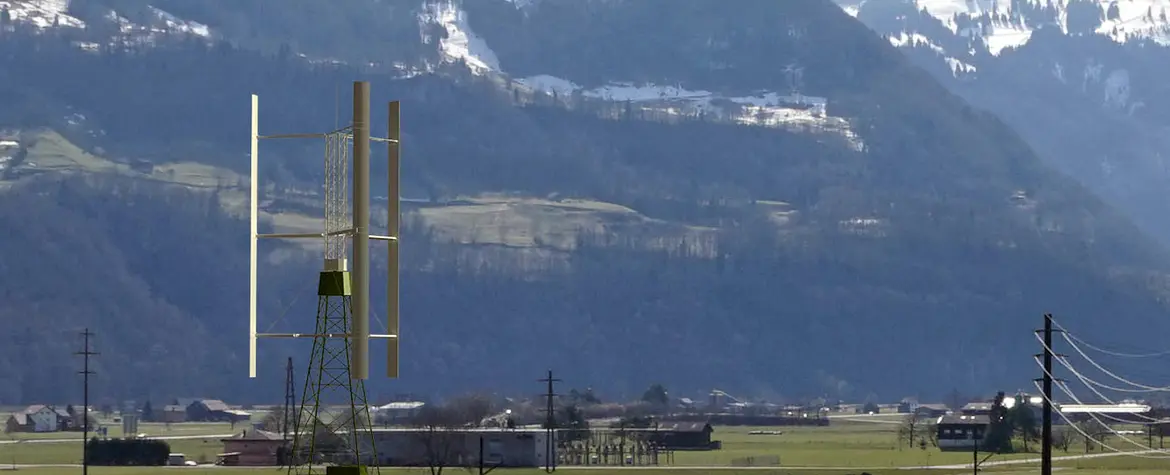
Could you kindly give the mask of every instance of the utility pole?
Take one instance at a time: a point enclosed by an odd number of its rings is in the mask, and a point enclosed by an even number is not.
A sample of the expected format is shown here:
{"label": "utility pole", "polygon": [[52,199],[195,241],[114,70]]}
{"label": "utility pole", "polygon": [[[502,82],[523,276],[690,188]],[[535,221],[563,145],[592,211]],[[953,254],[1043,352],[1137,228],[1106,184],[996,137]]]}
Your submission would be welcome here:
{"label": "utility pole", "polygon": [[295,434],[296,429],[292,426],[299,420],[299,413],[294,419],[292,411],[296,410],[293,365],[293,357],[288,357],[286,365],[286,380],[285,395],[282,430],[283,428],[283,439],[288,440],[290,432]]}
{"label": "utility pole", "polygon": [[976,430],[973,428],[971,432],[972,433],[973,463],[972,465],[973,469],[973,475],[978,475],[978,470],[979,463],[978,456],[979,451],[978,448],[979,440],[976,436]]}
{"label": "utility pole", "polygon": [[1044,348],[1043,353],[1035,356],[1042,358],[1042,364],[1044,373],[1040,379],[1042,383],[1043,402],[1042,425],[1042,438],[1041,475],[1052,475],[1052,399],[1053,367],[1052,362],[1054,355],[1052,349],[1053,343],[1052,334],[1057,330],[1053,330],[1053,314],[1044,314],[1044,328],[1035,332],[1042,334]]}
{"label": "utility pole", "polygon": [[89,362],[91,356],[95,356],[99,354],[91,351],[90,344],[90,337],[94,335],[87,327],[81,334],[83,337],[84,343],[83,350],[74,354],[83,356],[83,370],[79,372],[83,377],[83,406],[82,410],[83,430],[83,459],[82,463],[83,469],[83,475],[88,475],[88,443],[89,421],[88,411],[89,405],[89,376],[95,373],[90,370]]}
{"label": "utility pole", "polygon": [[547,377],[537,381],[547,383],[546,396],[546,420],[545,424],[546,430],[546,446],[545,469],[546,473],[551,473],[556,470],[553,462],[554,452],[554,443],[556,422],[555,415],[555,402],[554,383],[562,380],[554,378],[551,368],[547,373]]}

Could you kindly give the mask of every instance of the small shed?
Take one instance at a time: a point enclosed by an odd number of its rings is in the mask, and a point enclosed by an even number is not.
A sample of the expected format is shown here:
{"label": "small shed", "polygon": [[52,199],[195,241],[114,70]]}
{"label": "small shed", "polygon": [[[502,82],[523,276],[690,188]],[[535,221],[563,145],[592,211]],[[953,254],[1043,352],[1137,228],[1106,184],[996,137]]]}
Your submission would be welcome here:
{"label": "small shed", "polygon": [[659,423],[656,427],[648,429],[650,439],[662,447],[677,450],[708,450],[714,446],[711,437],[713,429],[709,423],[703,422],[678,422],[668,421]]}
{"label": "small shed", "polygon": [[185,422],[187,419],[187,408],[179,405],[167,405],[156,411],[152,416],[154,420],[158,422],[171,423]]}
{"label": "small shed", "polygon": [[34,432],[35,428],[29,417],[23,412],[11,413],[6,421],[5,430],[6,433],[28,432]]}

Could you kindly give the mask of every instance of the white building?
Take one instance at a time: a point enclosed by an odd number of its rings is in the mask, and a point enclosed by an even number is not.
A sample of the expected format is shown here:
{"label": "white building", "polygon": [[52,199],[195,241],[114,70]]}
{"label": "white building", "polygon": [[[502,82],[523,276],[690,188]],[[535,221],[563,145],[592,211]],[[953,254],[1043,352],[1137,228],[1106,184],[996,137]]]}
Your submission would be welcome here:
{"label": "white building", "polygon": [[380,425],[402,425],[409,424],[419,413],[425,407],[425,403],[416,401],[403,401],[399,402],[392,402],[378,407],[372,408],[374,423]]}

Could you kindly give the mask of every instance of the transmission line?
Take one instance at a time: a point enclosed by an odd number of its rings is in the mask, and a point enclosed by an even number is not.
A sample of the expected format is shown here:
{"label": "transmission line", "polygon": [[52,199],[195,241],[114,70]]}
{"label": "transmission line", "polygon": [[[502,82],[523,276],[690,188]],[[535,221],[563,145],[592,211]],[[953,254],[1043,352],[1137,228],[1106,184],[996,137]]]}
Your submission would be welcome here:
{"label": "transmission line", "polygon": [[1086,347],[1104,354],[1112,356],[1128,358],[1147,358],[1165,356],[1170,355],[1170,350],[1148,353],[1127,353],[1106,349],[1092,344],[1078,337],[1074,334],[1068,331],[1054,320],[1054,325],[1059,329],[1067,336],[1077,341]]}
{"label": "transmission line", "polygon": [[[1149,445],[1143,444],[1114,429],[1110,424],[1104,421],[1094,412],[1086,412],[1086,416],[1095,421],[1101,432],[1094,436],[1075,424],[1063,411],[1057,411],[1062,419],[1075,431],[1088,441],[1092,441],[1104,448],[1122,455],[1139,458],[1163,460],[1170,459],[1170,451],[1156,449]],[[1057,387],[1068,397],[1078,404],[1085,404],[1065,382],[1056,379],[1052,373],[1050,360],[1041,363],[1038,357],[1035,359],[1044,375],[1043,381],[1059,382]],[[1122,440],[1142,450],[1122,450],[1104,443],[1103,439],[1096,437],[1106,433],[1115,435]],[[1038,332],[1036,336],[1045,350],[1044,355],[1048,357],[1057,356],[1051,348],[1051,340],[1049,334],[1051,326],[1051,317],[1046,315],[1046,323],[1045,338],[1041,338]],[[1114,402],[1098,391],[1063,357],[1058,357],[1061,364],[1080,379],[1092,391],[1103,399],[1112,403]],[[1056,407],[1056,403],[1052,400],[1049,388],[1040,386],[1038,381],[1034,381],[1045,403],[1045,408]],[[1107,419],[1126,424],[1141,423],[1133,420],[1126,420],[1107,414],[1099,414]],[[1154,419],[1139,414],[1132,414],[1146,420],[1164,424],[1167,421]],[[1146,423],[1148,435],[1154,424]],[[1045,445],[1052,443],[1046,436]],[[1061,329],[1061,334],[1066,331]]]}
{"label": "transmission line", "polygon": [[1081,349],[1076,345],[1074,341],[1065,334],[1065,338],[1072,348],[1086,360],[1090,364],[1103,373],[1119,381],[1135,387],[1145,389],[1153,392],[1170,391],[1170,387],[1158,387],[1150,386],[1139,383],[1133,382],[1110,371],[1098,363],[1090,357]]}
{"label": "transmission line", "polygon": [[[1170,386],[1158,387],[1146,385],[1129,380],[1109,370],[1097,362],[1084,351],[1077,343],[1078,340],[1083,341],[1073,333],[1069,331],[1053,319],[1053,323],[1060,331],[1067,343],[1084,359],[1098,370],[1120,382],[1127,384],[1136,388],[1140,388],[1147,391],[1141,391],[1109,387],[1108,389],[1124,392],[1155,392],[1170,391]],[[1108,387],[1095,381],[1093,382],[1103,387]]]}
{"label": "transmission line", "polygon": [[[1161,392],[1160,390],[1154,389],[1143,389],[1121,388],[1102,383],[1090,378],[1077,370],[1066,359],[1062,357],[1057,359],[1061,364],[1085,384],[1095,386],[1114,391],[1126,393],[1144,393]],[[1050,350],[1042,340],[1041,345]]]}
{"label": "transmission line", "polygon": [[[1144,450],[1139,451],[1123,450],[1111,446],[1107,444],[1086,432],[1078,426],[1061,411],[1056,411],[1067,425],[1087,440],[1092,440],[1102,447],[1122,455],[1146,459],[1165,460],[1170,459],[1170,450],[1162,450],[1146,446],[1134,441],[1114,430],[1107,424],[1099,420],[1093,413],[1088,413],[1101,427],[1122,439]],[[1047,400],[1049,404],[1057,405],[1054,401]],[[1151,456],[1150,453],[1158,453],[1166,455],[1157,455]],[[1039,390],[1041,385],[1035,383]]]}

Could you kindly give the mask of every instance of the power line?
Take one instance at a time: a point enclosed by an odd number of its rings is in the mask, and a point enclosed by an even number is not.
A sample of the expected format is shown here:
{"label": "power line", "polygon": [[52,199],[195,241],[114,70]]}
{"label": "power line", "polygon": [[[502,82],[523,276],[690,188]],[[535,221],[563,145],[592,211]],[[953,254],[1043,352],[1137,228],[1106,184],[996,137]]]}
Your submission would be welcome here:
{"label": "power line", "polygon": [[1091,344],[1073,334],[1068,336],[1082,345],[1093,350],[1107,355],[1126,358],[1150,358],[1170,355],[1170,351],[1163,351],[1148,353],[1125,353],[1107,349]]}
{"label": "power line", "polygon": [[1122,392],[1132,392],[1136,393],[1145,392],[1155,392],[1170,391],[1170,386],[1162,387],[1149,386],[1126,379],[1107,369],[1098,363],[1083,350],[1077,344],[1076,340],[1084,341],[1078,338],[1053,319],[1053,323],[1062,333],[1067,343],[1084,359],[1098,370],[1116,380],[1140,389],[1141,390],[1134,389],[1116,388],[1092,381],[1093,383],[1105,388]]}
{"label": "power line", "polygon": [[[1052,349],[1052,342],[1051,337],[1053,320],[1050,315],[1045,315],[1045,327],[1042,338],[1039,331],[1036,336],[1044,348],[1044,361],[1040,365],[1044,375],[1042,388],[1039,380],[1034,382],[1041,391],[1041,396],[1044,401],[1046,421],[1046,433],[1044,444],[1046,450],[1045,455],[1042,459],[1042,473],[1050,473],[1051,467],[1050,449],[1051,443],[1050,412],[1051,408],[1058,405],[1052,400],[1051,383],[1056,379],[1052,373],[1052,358],[1056,356]],[[1131,444],[1145,450],[1138,452],[1124,451],[1108,445],[1082,429],[1070,420],[1061,410],[1060,415],[1065,422],[1088,441],[1092,440],[1104,448],[1130,456],[1154,459],[1166,459],[1170,458],[1166,456],[1148,456],[1147,453],[1170,454],[1170,452],[1156,449],[1149,445],[1144,445],[1115,430],[1107,423],[1103,421],[1094,412],[1086,412],[1087,416],[1097,423],[1099,427],[1108,432]],[[1061,380],[1058,386],[1070,399],[1079,404],[1084,404],[1069,387]],[[1062,364],[1072,372],[1080,377],[1079,373],[1061,357]],[[1152,425],[1147,424],[1147,438],[1152,437]],[[1109,400],[1089,385],[1085,384],[1092,390],[1104,399]],[[1108,418],[1127,423],[1134,422],[1117,419],[1103,414]]]}
{"label": "power line", "polygon": [[[1071,389],[1069,389],[1067,383],[1062,380],[1054,379],[1059,382],[1062,391],[1069,395],[1077,404],[1085,404],[1081,400],[1071,393]],[[1099,397],[1108,403],[1117,405],[1118,404],[1095,389],[1090,384],[1084,384]],[[1137,417],[1149,422],[1165,422],[1166,420],[1153,418],[1140,414],[1133,413],[1133,416]],[[1118,418],[1107,414],[1100,415],[1114,421],[1129,424],[1135,421]],[[1079,373],[1069,365],[1065,364],[1066,368],[1068,369],[1080,378]],[[1051,371],[1045,370],[1041,365],[1041,369],[1047,375],[1051,375]]]}
{"label": "power line", "polygon": [[1159,387],[1149,386],[1131,381],[1116,374],[1103,367],[1090,357],[1076,345],[1074,341],[1065,334],[1065,338],[1073,349],[1079,354],[1088,362],[1103,373],[1119,381],[1135,387],[1145,389],[1153,392],[1170,391],[1170,387]]}
{"label": "power line", "polygon": [[547,387],[545,395],[546,399],[546,407],[544,411],[546,414],[546,420],[545,424],[546,432],[546,440],[545,469],[546,473],[552,473],[555,469],[555,463],[552,461],[555,456],[554,443],[556,423],[555,410],[555,398],[557,395],[554,391],[554,383],[562,381],[553,377],[553,373],[550,368],[547,373],[547,377],[537,381],[547,383]]}
{"label": "power line", "polygon": [[79,372],[83,377],[83,407],[82,411],[83,431],[83,459],[82,463],[83,467],[83,475],[88,475],[88,448],[89,416],[88,412],[89,408],[89,376],[96,373],[90,370],[90,357],[99,355],[99,353],[91,351],[90,344],[90,338],[94,335],[87,327],[81,334],[83,337],[83,350],[73,354],[83,356],[83,370]]}
{"label": "power line", "polygon": [[[1139,458],[1163,460],[1170,459],[1170,456],[1151,456],[1145,455],[1152,452],[1159,453],[1170,453],[1165,451],[1149,448],[1143,451],[1128,451],[1115,448],[1106,444],[1102,441],[1096,441],[1098,445],[1104,448],[1123,455]],[[1068,426],[1088,440],[1096,440],[1094,437],[1083,430],[1072,421],[1062,412],[1057,412]],[[1102,427],[1114,434],[1142,448],[1142,446],[1133,442],[1119,433],[1113,430],[1106,424],[1102,423],[1098,420]],[[1039,383],[1036,381],[1037,389],[1040,389]],[[1049,404],[1055,404],[1053,401],[1049,400]],[[1089,417],[1095,417],[1091,413]]]}

